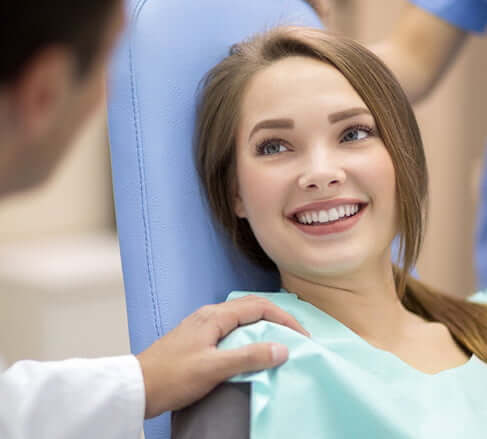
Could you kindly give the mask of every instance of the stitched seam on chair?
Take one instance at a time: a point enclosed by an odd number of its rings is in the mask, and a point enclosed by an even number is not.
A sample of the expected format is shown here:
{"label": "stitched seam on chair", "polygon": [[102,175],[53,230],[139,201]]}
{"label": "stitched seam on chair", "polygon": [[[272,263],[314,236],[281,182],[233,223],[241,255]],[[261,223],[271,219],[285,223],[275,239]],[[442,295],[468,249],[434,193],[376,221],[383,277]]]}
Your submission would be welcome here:
{"label": "stitched seam on chair", "polygon": [[[139,176],[139,184],[142,206],[142,215],[144,230],[144,239],[148,278],[152,305],[153,321],[157,337],[161,337],[161,323],[158,299],[155,286],[155,277],[153,271],[152,249],[150,243],[150,227],[145,180],[144,167],[143,150],[137,98],[133,58],[133,38],[130,34],[129,55],[130,76],[132,103],[134,117],[134,126],[135,132],[137,157]],[[130,25],[134,26],[144,5],[147,0],[139,0],[134,9]]]}

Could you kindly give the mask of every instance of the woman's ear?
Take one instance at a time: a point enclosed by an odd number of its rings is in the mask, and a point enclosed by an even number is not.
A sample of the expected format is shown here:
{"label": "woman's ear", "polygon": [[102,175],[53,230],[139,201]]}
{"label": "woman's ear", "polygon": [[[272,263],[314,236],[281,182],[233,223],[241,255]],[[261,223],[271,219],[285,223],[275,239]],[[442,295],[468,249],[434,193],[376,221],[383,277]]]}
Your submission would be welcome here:
{"label": "woman's ear", "polygon": [[247,217],[245,209],[244,204],[238,192],[237,191],[234,197],[234,211],[236,215],[240,218],[245,218]]}

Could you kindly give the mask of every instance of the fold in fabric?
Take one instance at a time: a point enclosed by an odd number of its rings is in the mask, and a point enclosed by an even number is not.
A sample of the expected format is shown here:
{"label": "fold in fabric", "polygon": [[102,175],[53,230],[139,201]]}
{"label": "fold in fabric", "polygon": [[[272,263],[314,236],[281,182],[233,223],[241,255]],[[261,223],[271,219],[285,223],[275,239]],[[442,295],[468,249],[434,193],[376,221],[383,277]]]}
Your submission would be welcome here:
{"label": "fold in fabric", "polygon": [[251,383],[250,420],[250,439],[341,438],[372,438],[376,439],[407,438],[428,438],[457,439],[463,437],[471,439],[487,437],[487,365],[474,355],[464,365],[432,375],[418,371],[391,353],[374,347],[333,317],[285,290],[276,293],[232,292],[227,300],[253,294],[267,298],[294,316],[312,335],[311,339],[286,327],[266,321],[262,321],[241,327],[229,334],[219,345],[219,349],[234,349],[250,343],[271,341],[285,344],[289,350],[289,360],[278,368],[237,375],[228,381]]}

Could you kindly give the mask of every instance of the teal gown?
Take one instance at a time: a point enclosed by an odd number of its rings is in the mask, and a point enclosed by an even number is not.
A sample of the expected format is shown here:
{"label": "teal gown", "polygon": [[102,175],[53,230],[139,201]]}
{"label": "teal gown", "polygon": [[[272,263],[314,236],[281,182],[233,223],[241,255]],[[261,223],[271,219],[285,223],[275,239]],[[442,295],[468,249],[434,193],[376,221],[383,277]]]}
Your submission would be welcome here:
{"label": "teal gown", "polygon": [[[389,352],[374,347],[343,324],[314,306],[281,289],[279,293],[232,292],[226,300],[230,300],[250,294],[265,297],[294,316],[301,325],[313,335],[309,338],[281,325],[263,321],[238,328],[220,342],[219,349],[234,349],[250,343],[270,341],[286,344],[289,350],[289,360],[278,368],[237,375],[228,381],[251,383],[250,418],[250,439],[294,439],[298,438],[329,439],[353,438],[380,439],[461,439],[487,438],[487,364],[474,355],[463,365],[434,374],[420,372]],[[473,297],[475,301],[486,302],[487,294],[480,293]]]}

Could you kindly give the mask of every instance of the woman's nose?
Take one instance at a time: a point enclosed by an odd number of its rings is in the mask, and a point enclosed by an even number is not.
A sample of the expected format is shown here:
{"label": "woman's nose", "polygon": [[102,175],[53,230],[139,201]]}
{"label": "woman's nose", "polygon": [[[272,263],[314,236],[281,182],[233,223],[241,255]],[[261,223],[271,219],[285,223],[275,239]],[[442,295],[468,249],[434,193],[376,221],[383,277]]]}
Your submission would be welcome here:
{"label": "woman's nose", "polygon": [[334,164],[321,157],[319,159],[315,157],[309,164],[304,172],[303,171],[298,180],[299,187],[303,190],[310,191],[325,191],[329,189],[337,188],[342,185],[346,179],[346,175],[342,167],[335,163]]}

